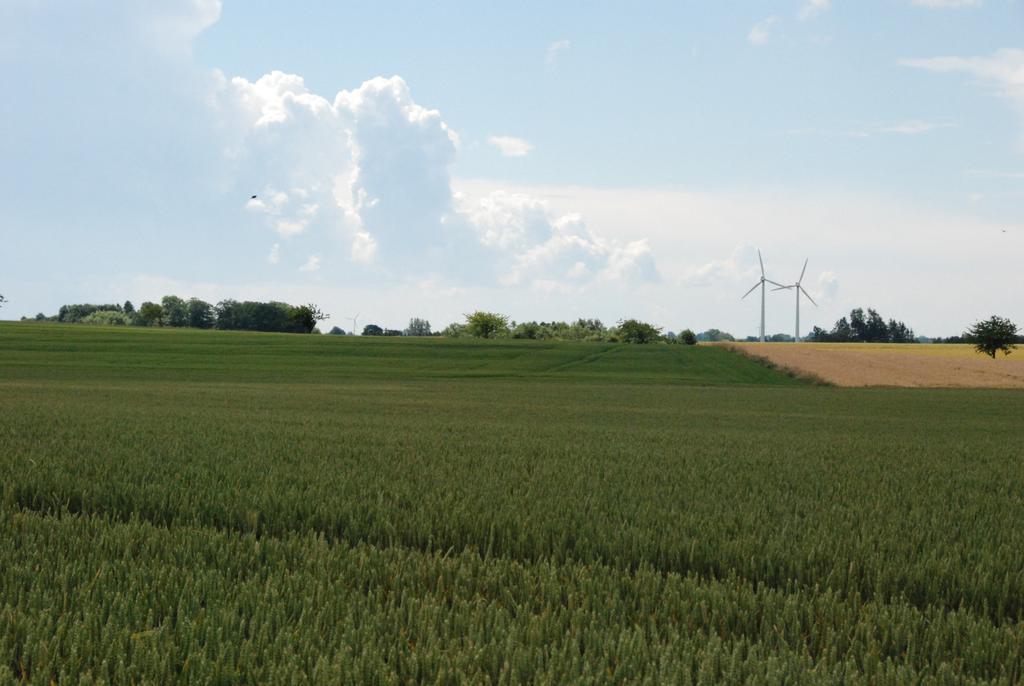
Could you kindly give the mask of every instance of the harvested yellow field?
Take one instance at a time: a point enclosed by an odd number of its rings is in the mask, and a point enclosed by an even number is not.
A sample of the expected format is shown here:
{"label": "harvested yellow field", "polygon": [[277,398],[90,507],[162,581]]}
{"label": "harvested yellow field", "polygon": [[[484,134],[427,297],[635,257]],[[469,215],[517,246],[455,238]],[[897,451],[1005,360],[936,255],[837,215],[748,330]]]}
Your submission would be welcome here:
{"label": "harvested yellow field", "polygon": [[812,375],[840,386],[950,387],[993,388],[1024,388],[1024,349],[1008,356],[999,355],[994,359],[974,351],[973,346],[938,344],[783,343],[736,343],[728,345],[748,355],[764,359],[799,373]]}

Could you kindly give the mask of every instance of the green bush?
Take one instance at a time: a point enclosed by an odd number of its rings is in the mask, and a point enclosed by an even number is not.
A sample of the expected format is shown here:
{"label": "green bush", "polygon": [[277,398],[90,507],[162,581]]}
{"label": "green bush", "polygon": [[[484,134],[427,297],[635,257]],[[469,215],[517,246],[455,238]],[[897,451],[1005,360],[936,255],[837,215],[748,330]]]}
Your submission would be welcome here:
{"label": "green bush", "polygon": [[133,323],[132,318],[122,312],[106,310],[100,310],[91,313],[79,321],[80,323],[88,325],[113,326],[127,326]]}
{"label": "green bush", "polygon": [[647,344],[657,342],[663,340],[661,333],[661,329],[645,322],[633,319],[620,321],[617,328],[618,332],[618,337],[622,342],[638,344]]}

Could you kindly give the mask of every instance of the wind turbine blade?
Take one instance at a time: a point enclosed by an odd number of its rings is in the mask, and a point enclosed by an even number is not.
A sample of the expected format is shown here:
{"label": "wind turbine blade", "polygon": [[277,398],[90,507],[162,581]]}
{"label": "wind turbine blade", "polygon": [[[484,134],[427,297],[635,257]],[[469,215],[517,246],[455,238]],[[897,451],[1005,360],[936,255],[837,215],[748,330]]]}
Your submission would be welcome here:
{"label": "wind turbine blade", "polygon": [[772,291],[786,290],[791,289],[794,287],[792,286],[778,286],[780,287],[773,288]]}
{"label": "wind turbine blade", "polygon": [[763,262],[763,260],[759,249],[757,250],[758,254],[762,277],[764,277],[765,273]]}
{"label": "wind turbine blade", "polygon": [[808,265],[809,258],[807,258],[803,267],[800,277],[797,282],[798,284],[802,283],[802,280],[806,271],[807,263]]}
{"label": "wind turbine blade", "polygon": [[760,281],[757,283],[741,297],[741,301],[743,299],[761,285]]}
{"label": "wind turbine blade", "polygon": [[768,279],[765,279],[766,282],[783,288],[789,288],[789,286],[785,286],[783,285]]}
{"label": "wind turbine blade", "polygon": [[806,291],[801,285],[800,290],[817,308],[817,304],[812,297]]}

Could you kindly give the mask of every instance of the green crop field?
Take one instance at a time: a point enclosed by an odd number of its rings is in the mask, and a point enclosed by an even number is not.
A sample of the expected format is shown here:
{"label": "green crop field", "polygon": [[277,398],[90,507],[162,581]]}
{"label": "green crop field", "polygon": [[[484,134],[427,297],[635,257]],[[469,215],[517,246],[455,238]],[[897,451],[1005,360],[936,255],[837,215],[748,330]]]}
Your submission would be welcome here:
{"label": "green crop field", "polygon": [[1017,683],[1024,679],[1024,391],[844,389],[807,384],[717,347],[334,337],[4,323],[0,336],[0,683],[668,683],[891,684]]}

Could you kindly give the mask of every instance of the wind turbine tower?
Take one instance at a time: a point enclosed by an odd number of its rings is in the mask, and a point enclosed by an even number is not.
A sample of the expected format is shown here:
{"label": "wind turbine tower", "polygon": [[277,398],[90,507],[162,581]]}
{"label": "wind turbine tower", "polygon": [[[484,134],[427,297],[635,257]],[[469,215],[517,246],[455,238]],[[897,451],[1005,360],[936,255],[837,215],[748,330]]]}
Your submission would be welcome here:
{"label": "wind turbine tower", "polygon": [[357,322],[360,315],[358,314],[354,317],[347,318],[352,322],[353,327],[352,331],[352,335],[359,335],[357,331]]}
{"label": "wind turbine tower", "polygon": [[758,255],[761,272],[761,277],[757,283],[741,297],[741,300],[746,298],[752,292],[760,286],[761,290],[761,307],[760,330],[759,340],[763,343],[766,337],[765,326],[765,302],[766,282],[782,288],[786,287],[766,278],[762,256],[758,249]]}
{"label": "wind turbine tower", "polygon": [[772,290],[792,289],[795,291],[796,303],[796,312],[794,342],[800,342],[800,302],[801,292],[817,308],[817,304],[801,285],[806,269],[809,260],[805,258],[805,262],[799,278],[795,284],[785,286],[781,286]]}

